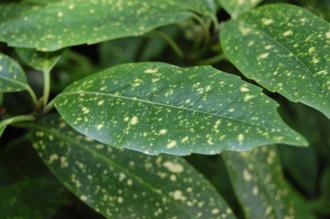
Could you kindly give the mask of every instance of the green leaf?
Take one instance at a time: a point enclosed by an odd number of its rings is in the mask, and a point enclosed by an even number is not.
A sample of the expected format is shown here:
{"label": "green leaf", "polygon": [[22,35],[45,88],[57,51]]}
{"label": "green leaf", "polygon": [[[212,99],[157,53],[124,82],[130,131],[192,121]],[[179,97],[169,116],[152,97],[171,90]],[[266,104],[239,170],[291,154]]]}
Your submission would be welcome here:
{"label": "green leaf", "polygon": [[187,2],[183,1],[169,0],[165,1],[161,0],[146,1],[136,0],[127,1],[107,0],[86,1],[66,0],[59,0],[57,1],[46,1],[46,3],[6,3],[0,4],[0,21],[0,41],[5,42],[14,47],[34,48],[44,51],[51,51],[70,46],[84,44],[92,44],[122,37],[141,35],[155,28],[184,20],[196,15],[193,13],[198,13],[207,16],[214,16],[215,7],[213,1],[205,0],[195,0]]}
{"label": "green leaf", "polygon": [[6,120],[2,120],[4,121],[0,121],[0,137],[1,137],[6,128],[8,124],[7,124]]}
{"label": "green leaf", "polygon": [[128,148],[150,154],[169,153],[167,154],[185,155],[190,153],[213,154],[219,153],[223,150],[245,150],[258,145],[265,145],[277,142],[299,145],[305,144],[304,139],[286,126],[281,120],[276,111],[277,104],[262,93],[260,88],[249,84],[232,75],[227,74],[210,67],[183,68],[163,63],[149,63],[126,64],[114,67],[76,82],[68,88],[56,98],[55,103],[57,110],[70,125],[78,131],[103,143],[112,145],[119,148]]}
{"label": "green leaf", "polygon": [[29,143],[25,141],[13,143],[9,146],[0,150],[0,210],[2,219],[18,219],[22,218],[27,219],[41,219],[50,218],[54,214],[58,207],[67,203],[69,197],[66,190],[49,172],[45,167],[35,151]]}
{"label": "green leaf", "polygon": [[299,0],[295,3],[305,8],[322,17],[328,21],[330,21],[330,4],[328,0]]}
{"label": "green leaf", "polygon": [[304,200],[296,193],[286,181],[282,173],[280,163],[275,149],[271,147],[262,147],[260,148],[256,148],[249,152],[227,152],[223,153],[224,159],[235,191],[238,198],[241,203],[247,217],[252,219],[277,218],[316,218],[310,211]]}
{"label": "green leaf", "polygon": [[221,42],[226,55],[233,64],[248,78],[253,79],[266,88],[273,92],[278,92],[292,101],[297,102],[301,102],[317,109],[324,113],[329,119],[330,115],[330,64],[330,25],[326,21],[303,9],[296,6],[285,4],[275,4],[262,7],[243,15],[239,19],[230,21],[224,25],[221,34]]}
{"label": "green leaf", "polygon": [[283,169],[286,174],[290,176],[290,179],[294,181],[296,185],[306,193],[312,196],[315,192],[318,178],[318,174],[319,170],[317,157],[311,145],[307,148],[288,147],[284,145],[278,146],[278,151],[280,156]]}
{"label": "green leaf", "polygon": [[9,57],[5,55],[0,53],[0,92],[14,92],[21,91],[29,89],[28,88],[27,80],[24,72],[17,62],[16,62]]}
{"label": "green leaf", "polygon": [[212,186],[182,158],[167,156],[152,157],[131,151],[122,151],[96,142],[77,133],[57,117],[51,117],[38,124],[31,125],[33,130],[32,136],[35,148],[54,174],[62,181],[65,186],[83,201],[107,218],[170,218],[174,217],[183,218],[235,218],[225,202]]}
{"label": "green leaf", "polygon": [[0,121],[0,137],[1,137],[4,131],[8,125],[19,122],[33,121],[35,118],[33,116],[27,115],[22,115],[24,116],[19,116],[13,117]]}
{"label": "green leaf", "polygon": [[218,0],[219,4],[234,18],[235,18],[239,15],[244,13],[250,10],[263,1],[261,0]]}
{"label": "green leaf", "polygon": [[39,52],[32,49],[16,48],[16,51],[19,56],[25,63],[29,65],[33,68],[40,71],[45,72],[49,72],[53,68],[60,58],[62,53],[62,51],[51,52],[45,53],[47,52]]}
{"label": "green leaf", "polygon": [[41,177],[37,178],[27,178],[21,181],[16,182],[7,186],[0,186],[0,206],[1,218],[6,219],[20,218],[29,219],[41,219],[50,218],[54,214],[56,209],[63,203],[63,189],[59,183],[50,178],[46,177]]}

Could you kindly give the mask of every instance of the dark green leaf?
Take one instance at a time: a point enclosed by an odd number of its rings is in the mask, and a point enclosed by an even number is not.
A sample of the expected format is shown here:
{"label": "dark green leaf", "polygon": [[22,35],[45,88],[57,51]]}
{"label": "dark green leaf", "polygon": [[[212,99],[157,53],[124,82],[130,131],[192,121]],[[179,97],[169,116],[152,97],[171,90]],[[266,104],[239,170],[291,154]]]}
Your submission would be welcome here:
{"label": "dark green leaf", "polygon": [[34,68],[40,71],[47,72],[49,72],[55,65],[59,59],[62,53],[62,51],[51,52],[45,53],[47,52],[39,52],[32,49],[28,49],[18,48],[16,50],[17,53],[24,62]]}
{"label": "dark green leaf", "polygon": [[52,117],[39,124],[32,125],[34,146],[41,157],[57,177],[65,184],[67,188],[75,194],[83,201],[100,213],[108,218],[170,218],[174,217],[181,218],[234,218],[230,209],[212,186],[183,159],[170,156],[162,156],[156,157],[148,156],[132,151],[121,151],[96,142],[77,133],[56,117]]}
{"label": "dark green leaf", "polygon": [[311,195],[315,192],[317,183],[318,173],[318,162],[317,157],[312,146],[307,148],[288,147],[282,144],[278,149],[281,160],[282,165],[285,172],[290,175],[290,176],[299,188],[306,192],[307,194]]}
{"label": "dark green leaf", "polygon": [[254,80],[271,91],[276,91],[293,101],[298,101],[313,107],[319,110],[330,118],[330,64],[330,26],[328,22],[305,10],[296,6],[285,4],[275,4],[261,7],[225,24],[221,32],[221,42],[225,52],[230,61],[247,77]]}
{"label": "dark green leaf", "polygon": [[14,92],[18,91],[27,90],[28,88],[27,80],[24,72],[20,66],[13,60],[9,57],[5,55],[0,53],[0,92]]}
{"label": "dark green leaf", "polygon": [[46,3],[6,3],[0,4],[0,41],[3,41],[14,47],[34,48],[44,51],[51,51],[70,46],[82,44],[91,44],[123,37],[141,35],[155,28],[181,21],[193,16],[195,12],[207,16],[214,16],[214,8],[213,1],[205,0],[181,1],[169,0],[165,1],[161,0],[146,1],[136,0],[127,1],[109,0],[104,1],[100,0],[93,1],[60,0],[56,1],[46,1]]}
{"label": "dark green leaf", "polygon": [[63,196],[63,189],[60,184],[52,179],[45,177],[41,177],[37,178],[26,178],[26,179],[12,184],[8,186],[0,186],[0,206],[1,218],[6,219],[11,219],[15,218],[20,219],[41,219],[50,218],[54,214],[56,209],[62,204]]}
{"label": "dark green leaf", "polygon": [[299,1],[295,2],[296,4],[300,5],[305,8],[306,8],[311,11],[322,17],[328,21],[330,21],[330,1],[326,0],[297,0]]}
{"label": "dark green leaf", "polygon": [[51,218],[51,217],[60,205],[65,204],[68,200],[68,196],[65,189],[55,178],[51,176],[30,144],[26,141],[15,142],[5,149],[1,148],[0,155],[0,210],[2,219],[40,219]]}
{"label": "dark green leaf", "polygon": [[2,120],[1,122],[0,120],[0,137],[1,137],[6,128],[8,124],[6,120]]}
{"label": "dark green leaf", "polygon": [[235,18],[239,15],[244,13],[250,10],[262,1],[263,0],[218,0],[218,1],[223,8],[234,18]]}
{"label": "dark green leaf", "polygon": [[305,144],[305,140],[285,125],[281,120],[276,111],[277,104],[261,92],[260,88],[244,82],[237,77],[219,71],[211,67],[182,68],[164,63],[141,63],[117,66],[86,78],[73,84],[57,97],[55,103],[57,109],[66,121],[78,131],[103,143],[112,145],[119,148],[128,148],[150,154],[169,153],[167,154],[185,155],[190,153],[215,154],[225,150],[245,150],[258,145],[265,145],[277,142],[299,145]]}
{"label": "dark green leaf", "polygon": [[291,187],[286,181],[282,173],[280,163],[275,149],[271,147],[263,147],[259,148],[256,148],[249,152],[226,152],[223,154],[233,186],[237,196],[241,203],[247,217],[252,219],[277,218],[315,218],[313,214],[309,211],[308,207],[304,201]]}

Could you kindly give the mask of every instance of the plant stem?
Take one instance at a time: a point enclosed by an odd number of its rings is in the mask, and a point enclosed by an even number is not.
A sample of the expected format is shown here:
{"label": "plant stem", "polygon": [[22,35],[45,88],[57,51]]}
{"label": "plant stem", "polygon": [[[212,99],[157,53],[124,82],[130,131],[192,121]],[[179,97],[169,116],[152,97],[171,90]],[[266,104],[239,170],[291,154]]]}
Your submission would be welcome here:
{"label": "plant stem", "polygon": [[50,101],[45,107],[43,111],[45,113],[47,113],[51,111],[54,106],[55,102],[55,99],[54,99]]}
{"label": "plant stem", "polygon": [[196,64],[203,65],[212,65],[217,63],[226,59],[226,56],[223,54],[219,54],[219,55],[203,60],[200,61]]}
{"label": "plant stem", "polygon": [[34,121],[35,119],[35,117],[31,115],[20,115],[22,116],[18,116],[6,119],[5,122],[8,125],[15,123],[21,122]]}
{"label": "plant stem", "polygon": [[27,86],[26,89],[31,97],[33,102],[35,105],[36,107],[38,105],[38,101],[35,93],[30,86]]}
{"label": "plant stem", "polygon": [[182,59],[184,56],[184,54],[182,50],[179,46],[172,38],[172,37],[165,33],[164,32],[155,30],[150,33],[158,36],[163,39],[163,40],[169,44],[169,45],[173,50],[178,57]]}
{"label": "plant stem", "polygon": [[208,26],[202,18],[195,14],[193,14],[193,17],[201,26],[203,30],[204,35],[205,43],[206,44],[210,41],[209,28]]}
{"label": "plant stem", "polygon": [[44,89],[42,99],[43,106],[46,106],[48,102],[50,93],[50,72],[49,70],[45,70],[43,71],[44,79]]}

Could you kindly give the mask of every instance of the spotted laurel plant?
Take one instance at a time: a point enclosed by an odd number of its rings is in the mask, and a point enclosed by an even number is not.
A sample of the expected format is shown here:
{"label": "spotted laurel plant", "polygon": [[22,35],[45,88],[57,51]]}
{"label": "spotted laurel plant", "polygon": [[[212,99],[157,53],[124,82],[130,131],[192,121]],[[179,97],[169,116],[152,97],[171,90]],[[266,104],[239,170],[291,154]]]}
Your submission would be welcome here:
{"label": "spotted laurel plant", "polygon": [[127,218],[141,219],[166,218],[181,219],[242,218],[253,219],[330,218],[330,42],[329,5],[327,0],[314,1],[296,0],[294,5],[275,0],[270,3],[259,0],[92,0],[41,0],[3,0],[0,6],[0,219]]}

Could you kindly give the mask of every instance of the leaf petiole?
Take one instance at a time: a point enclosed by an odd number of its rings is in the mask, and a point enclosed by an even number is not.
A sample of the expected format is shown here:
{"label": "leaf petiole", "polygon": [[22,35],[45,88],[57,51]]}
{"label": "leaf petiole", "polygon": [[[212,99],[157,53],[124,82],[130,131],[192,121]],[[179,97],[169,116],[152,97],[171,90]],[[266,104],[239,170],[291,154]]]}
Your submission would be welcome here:
{"label": "leaf petiole", "polygon": [[37,105],[38,107],[38,101],[35,93],[29,85],[27,87],[26,85],[26,90],[29,94],[32,100],[36,107]]}
{"label": "leaf petiole", "polygon": [[35,117],[31,115],[20,115],[22,116],[18,116],[10,118],[9,118],[3,121],[6,125],[10,125],[16,123],[23,122],[34,121],[35,119]]}
{"label": "leaf petiole", "polygon": [[43,71],[44,79],[44,87],[42,99],[43,106],[46,106],[48,102],[50,93],[50,72],[49,70],[45,70]]}
{"label": "leaf petiole", "polygon": [[49,102],[45,107],[43,111],[45,113],[47,113],[51,111],[54,106],[55,102],[55,98]]}
{"label": "leaf petiole", "polygon": [[184,54],[182,50],[178,44],[172,39],[172,37],[165,33],[164,32],[155,30],[156,31],[152,31],[151,34],[158,36],[164,40],[173,50],[178,57],[182,59],[184,56]]}

